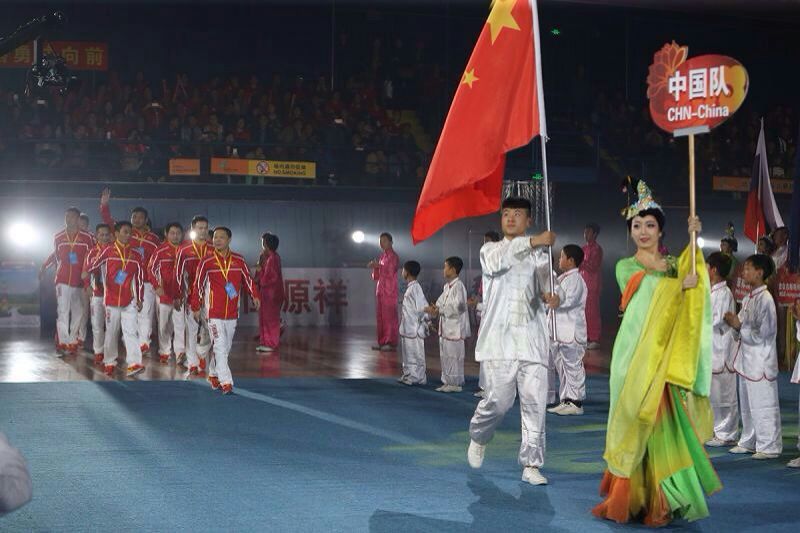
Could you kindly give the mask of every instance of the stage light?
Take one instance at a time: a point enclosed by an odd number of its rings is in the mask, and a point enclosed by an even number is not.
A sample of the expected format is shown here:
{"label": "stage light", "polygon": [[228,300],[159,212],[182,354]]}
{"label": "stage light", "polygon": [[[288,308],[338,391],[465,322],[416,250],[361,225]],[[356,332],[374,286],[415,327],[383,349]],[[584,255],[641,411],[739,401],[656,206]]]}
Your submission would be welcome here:
{"label": "stage light", "polygon": [[351,237],[354,242],[359,244],[364,242],[365,238],[365,235],[363,231],[357,230],[352,233]]}
{"label": "stage light", "polygon": [[197,235],[196,231],[195,230],[191,230],[189,234],[191,240],[192,238],[192,240],[196,239]]}
{"label": "stage light", "polygon": [[21,248],[26,248],[34,245],[38,240],[38,235],[33,226],[24,222],[17,222],[10,225],[7,235],[12,244]]}
{"label": "stage light", "polygon": [[697,240],[697,245],[699,248],[703,248],[705,245],[705,241],[702,237],[698,237]]}

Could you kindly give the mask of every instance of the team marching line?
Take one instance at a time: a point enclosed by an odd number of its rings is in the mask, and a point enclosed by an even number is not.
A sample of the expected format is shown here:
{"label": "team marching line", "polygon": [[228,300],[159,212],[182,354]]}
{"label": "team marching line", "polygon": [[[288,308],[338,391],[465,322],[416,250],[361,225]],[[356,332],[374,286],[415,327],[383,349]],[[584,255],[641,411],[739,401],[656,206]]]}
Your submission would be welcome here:
{"label": "team marching line", "polygon": [[[729,447],[732,454],[749,454],[756,460],[776,459],[782,452],[782,433],[777,391],[776,308],[765,283],[775,271],[774,260],[760,253],[746,258],[742,276],[751,289],[738,313],[727,282],[732,266],[732,255],[722,252],[697,257],[693,270],[688,247],[678,258],[662,253],[661,240],[666,219],[646,183],[637,183],[638,200],[625,210],[627,228],[638,251],[616,263],[616,277],[620,288],[622,320],[613,349],[610,374],[610,405],[605,454],[607,469],[601,483],[602,502],[592,510],[596,516],[620,522],[638,520],[657,527],[679,517],[692,521],[709,515],[705,497],[722,488],[704,447]],[[550,252],[557,236],[550,230],[530,237],[531,205],[527,199],[514,197],[503,200],[501,211],[502,236],[488,231],[480,252],[482,279],[478,296],[470,298],[460,276],[464,261],[455,255],[443,261],[443,291],[435,302],[428,302],[417,280],[422,266],[416,261],[405,261],[400,272],[407,285],[398,317],[397,274],[400,264],[389,233],[380,235],[381,256],[368,264],[376,285],[377,350],[402,352],[402,374],[397,381],[410,387],[427,383],[424,339],[435,332],[438,336],[442,371],[439,393],[461,392],[464,384],[465,339],[472,335],[468,311],[473,306],[479,319],[475,357],[480,364],[479,401],[469,426],[468,464],[480,469],[486,448],[507,411],[520,397],[521,443],[518,458],[525,483],[545,485],[545,415],[581,416],[586,397],[584,355],[592,346],[587,331],[587,299],[592,293],[579,270],[587,255],[581,247],[569,243],[559,250],[556,274]],[[277,236],[266,232],[262,237],[263,252],[253,277],[243,256],[231,250],[232,231],[221,225],[210,231],[207,217],[193,217],[188,240],[179,222],[164,225],[164,243],[152,231],[146,208],[134,207],[129,221],[114,221],[109,210],[109,190],[101,195],[102,222],[89,234],[87,217],[71,206],[65,213],[65,228],[54,237],[54,252],[41,268],[55,264],[58,307],[56,350],[60,354],[77,352],[86,336],[86,312],[91,316],[95,361],[111,377],[116,373],[120,335],[125,348],[128,377],[143,372],[142,354],[150,351],[151,327],[157,316],[159,360],[166,364],[172,356],[187,369],[185,377],[206,377],[214,390],[233,393],[233,378],[228,364],[242,290],[248,293],[260,315],[260,351],[273,352],[280,344],[283,286]],[[688,221],[689,234],[703,229],[696,216]],[[800,362],[791,379],[800,383]],[[799,457],[787,465],[800,468]],[[800,317],[800,301],[792,309]]]}

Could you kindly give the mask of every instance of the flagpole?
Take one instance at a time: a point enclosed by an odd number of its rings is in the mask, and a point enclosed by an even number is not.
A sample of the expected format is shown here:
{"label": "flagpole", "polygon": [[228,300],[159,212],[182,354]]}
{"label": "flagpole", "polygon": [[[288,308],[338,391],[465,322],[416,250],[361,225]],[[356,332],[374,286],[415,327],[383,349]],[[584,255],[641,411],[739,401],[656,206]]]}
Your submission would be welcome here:
{"label": "flagpole", "polygon": [[[696,202],[695,169],[695,145],[694,132],[688,135],[689,159],[689,205],[690,217],[693,221],[696,216]],[[697,231],[691,231],[691,276],[697,275],[696,268],[697,240]]]}
{"label": "flagpole", "polygon": [[[546,147],[548,138],[547,134],[542,76],[541,51],[537,0],[528,0],[531,8],[534,52],[537,100],[536,107],[538,109],[539,129],[541,144],[545,222],[546,230],[551,231],[550,197]],[[552,246],[548,246],[548,266],[550,295],[555,294],[555,280],[553,270],[553,259]],[[557,340],[555,313],[551,313],[552,318],[551,325],[553,338]],[[535,163],[535,154],[532,150],[532,155]]]}

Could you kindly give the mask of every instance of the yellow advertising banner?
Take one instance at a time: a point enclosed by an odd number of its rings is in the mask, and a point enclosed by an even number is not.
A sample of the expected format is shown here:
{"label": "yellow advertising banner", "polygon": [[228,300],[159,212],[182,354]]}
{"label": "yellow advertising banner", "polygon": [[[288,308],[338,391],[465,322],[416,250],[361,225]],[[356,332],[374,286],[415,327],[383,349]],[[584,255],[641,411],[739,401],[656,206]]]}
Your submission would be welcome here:
{"label": "yellow advertising banner", "polygon": [[[747,177],[713,176],[713,190],[718,191],[749,192],[751,178]],[[776,194],[791,194],[793,190],[793,181],[788,179],[777,179],[771,178],[772,191]]]}
{"label": "yellow advertising banner", "polygon": [[316,163],[304,161],[277,161],[224,158],[211,158],[211,174],[218,174],[272,177],[283,178],[316,179]]}
{"label": "yellow advertising banner", "polygon": [[200,176],[200,159],[173,158],[169,160],[169,174],[172,176]]}

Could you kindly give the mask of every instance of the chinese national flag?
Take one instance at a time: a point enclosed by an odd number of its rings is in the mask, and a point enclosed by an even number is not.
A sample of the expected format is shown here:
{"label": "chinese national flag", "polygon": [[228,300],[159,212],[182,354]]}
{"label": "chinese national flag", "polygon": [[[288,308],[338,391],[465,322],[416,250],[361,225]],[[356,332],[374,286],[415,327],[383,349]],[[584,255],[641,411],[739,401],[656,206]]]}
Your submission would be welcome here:
{"label": "chinese national flag", "polygon": [[540,58],[538,52],[538,26],[536,0],[495,0],[460,82],[446,120],[420,195],[412,226],[412,237],[415,244],[427,238],[451,221],[466,217],[487,214],[499,210],[506,152],[525,145],[536,135],[547,135],[540,81]]}

